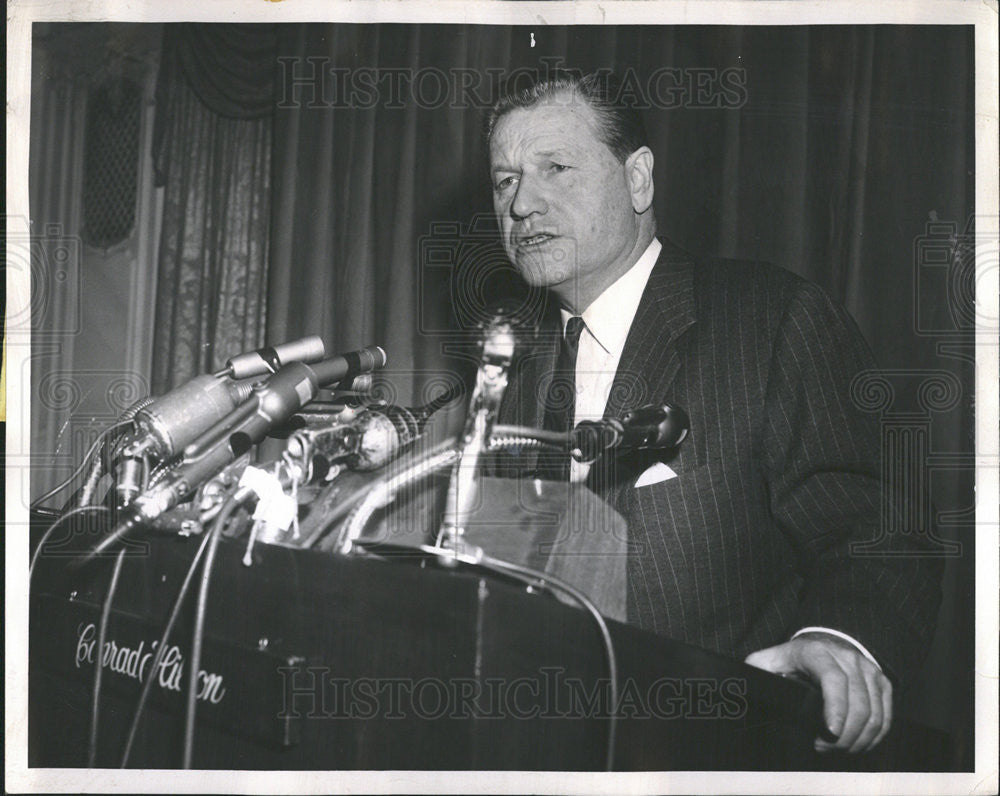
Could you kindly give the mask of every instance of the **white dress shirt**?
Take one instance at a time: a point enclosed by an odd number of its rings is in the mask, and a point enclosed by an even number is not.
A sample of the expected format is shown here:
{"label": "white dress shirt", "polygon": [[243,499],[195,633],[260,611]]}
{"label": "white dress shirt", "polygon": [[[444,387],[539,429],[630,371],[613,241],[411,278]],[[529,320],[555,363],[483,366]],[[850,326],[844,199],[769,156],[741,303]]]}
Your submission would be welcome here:
{"label": "white dress shirt", "polygon": [[[580,337],[575,372],[576,400],[573,426],[583,420],[597,420],[603,416],[627,337],[651,272],[659,256],[662,246],[659,240],[654,238],[635,264],[586,308],[581,315],[585,325]],[[808,632],[821,632],[835,636],[852,644],[881,671],[881,666],[866,648],[854,638],[840,631],[823,627],[806,627],[796,632],[792,638]],[[587,478],[590,466],[571,459],[570,478],[571,482],[581,482]],[[561,308],[563,334],[573,313]]]}
{"label": "white dress shirt", "polygon": [[[584,310],[581,316],[586,326],[580,336],[575,372],[576,384],[576,400],[573,426],[583,420],[598,420],[603,416],[625,342],[647,282],[662,247],[660,241],[654,238],[635,264]],[[577,483],[586,479],[590,465],[571,460],[570,480]],[[561,313],[564,333],[572,313],[562,308]]]}

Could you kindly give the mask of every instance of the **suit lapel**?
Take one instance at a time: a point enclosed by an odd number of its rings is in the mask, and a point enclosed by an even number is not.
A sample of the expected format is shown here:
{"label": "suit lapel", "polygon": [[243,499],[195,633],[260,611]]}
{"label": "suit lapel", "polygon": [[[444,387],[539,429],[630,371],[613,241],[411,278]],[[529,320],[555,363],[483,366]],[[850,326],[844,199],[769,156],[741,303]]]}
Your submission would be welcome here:
{"label": "suit lapel", "polygon": [[[694,263],[690,255],[664,240],[660,256],[651,273],[628,334],[603,416],[619,418],[627,411],[648,404],[659,404],[668,398],[671,386],[681,366],[682,354],[679,338],[695,323]],[[638,451],[622,456],[601,457],[590,469],[587,482],[593,491],[609,499],[616,488],[630,485],[642,470],[662,455],[660,451]]]}
{"label": "suit lapel", "polygon": [[660,255],[652,271],[629,331],[604,413],[604,417],[620,417],[625,411],[650,403],[659,403],[665,398],[680,366],[680,351],[675,342],[695,322],[694,263],[689,255],[665,240]]}

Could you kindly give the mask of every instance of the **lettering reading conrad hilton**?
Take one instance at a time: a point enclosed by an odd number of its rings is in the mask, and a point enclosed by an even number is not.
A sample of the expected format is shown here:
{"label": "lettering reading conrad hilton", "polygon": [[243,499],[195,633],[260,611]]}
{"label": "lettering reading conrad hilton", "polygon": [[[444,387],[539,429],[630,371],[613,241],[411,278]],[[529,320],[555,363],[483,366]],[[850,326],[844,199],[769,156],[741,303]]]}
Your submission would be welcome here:
{"label": "lettering reading conrad hilton", "polygon": [[[112,639],[105,641],[101,661],[102,667],[121,675],[142,682],[148,668],[152,663],[159,641],[153,641],[146,649],[146,642],[142,639],[137,647],[128,647]],[[178,646],[169,646],[158,664],[157,682],[162,689],[180,692],[184,673],[184,658]],[[198,699],[215,704],[221,702],[226,692],[221,675],[199,670],[198,675],[199,686]],[[75,657],[76,668],[80,668],[84,662],[93,663],[96,643],[96,627],[93,622],[78,630],[78,638]]]}

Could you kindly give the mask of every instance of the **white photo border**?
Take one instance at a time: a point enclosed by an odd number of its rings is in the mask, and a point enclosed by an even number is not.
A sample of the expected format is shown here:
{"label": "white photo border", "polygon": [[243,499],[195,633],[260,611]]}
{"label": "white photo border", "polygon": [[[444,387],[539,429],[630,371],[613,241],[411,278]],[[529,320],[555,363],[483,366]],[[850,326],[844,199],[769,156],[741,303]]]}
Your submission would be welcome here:
{"label": "white photo border", "polygon": [[[275,772],[39,769],[27,767],[27,580],[28,538],[22,533],[5,537],[5,779],[8,792],[133,792],[324,793],[333,791],[466,793],[479,792],[619,793],[680,792],[933,794],[998,792],[998,561],[1000,518],[1000,420],[998,413],[998,340],[977,333],[976,370],[976,538],[975,771],[967,773],[913,773],[651,772],[646,773],[468,772],[387,771]],[[28,233],[28,164],[32,22],[125,21],[428,23],[528,25],[710,24],[747,25],[858,24],[942,24],[975,26],[975,118],[976,160],[975,203],[977,222],[998,223],[998,8],[996,0],[923,0],[870,3],[865,0],[816,2],[786,0],[688,2],[613,0],[598,2],[520,2],[437,0],[398,2],[386,0],[257,0],[171,0],[40,1],[10,0],[7,7],[7,171],[6,198],[8,237]],[[6,449],[29,452],[28,414],[19,380],[27,371],[28,347],[8,346],[9,393]],[[995,246],[977,253],[977,319],[1000,317],[1000,269]],[[27,527],[27,468],[6,468],[5,511],[10,524]],[[6,268],[8,316],[24,317],[31,296],[27,273]],[[997,226],[987,231],[996,241]]]}

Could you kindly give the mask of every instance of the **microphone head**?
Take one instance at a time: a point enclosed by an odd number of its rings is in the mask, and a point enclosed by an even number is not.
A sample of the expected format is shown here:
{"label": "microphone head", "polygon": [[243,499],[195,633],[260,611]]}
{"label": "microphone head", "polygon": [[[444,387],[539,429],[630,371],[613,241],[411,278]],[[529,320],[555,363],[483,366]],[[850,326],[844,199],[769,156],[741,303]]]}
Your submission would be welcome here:
{"label": "microphone head", "polygon": [[271,347],[265,347],[249,352],[240,354],[227,360],[226,365],[230,375],[235,379],[243,379],[275,372],[284,365],[296,361],[310,363],[322,360],[325,355],[325,345],[319,336],[313,335],[301,339],[284,343]]}
{"label": "microphone head", "polygon": [[635,448],[671,448],[680,445],[689,433],[690,421],[684,409],[666,404],[662,405],[649,405],[630,411],[623,417],[622,422],[626,429],[640,432],[642,436]]}
{"label": "microphone head", "polygon": [[385,465],[395,454],[402,445],[409,441],[406,434],[401,435],[400,431],[389,416],[380,412],[366,411],[360,415],[356,422],[357,434],[354,441],[355,449],[348,461],[353,470],[372,471]]}
{"label": "microphone head", "polygon": [[537,336],[539,329],[537,308],[510,300],[502,300],[492,304],[488,309],[485,318],[478,324],[482,340],[487,340],[492,336],[494,341],[503,343],[504,348],[509,348],[515,357],[528,350]]}
{"label": "microphone head", "polygon": [[379,346],[371,346],[338,355],[320,362],[308,365],[315,375],[318,385],[323,387],[340,382],[347,378],[352,378],[384,367],[387,361],[387,356],[384,350]]}
{"label": "microphone head", "polygon": [[371,366],[364,369],[368,370],[377,370],[385,367],[387,363],[387,355],[384,349],[378,345],[361,350],[371,356]]}

